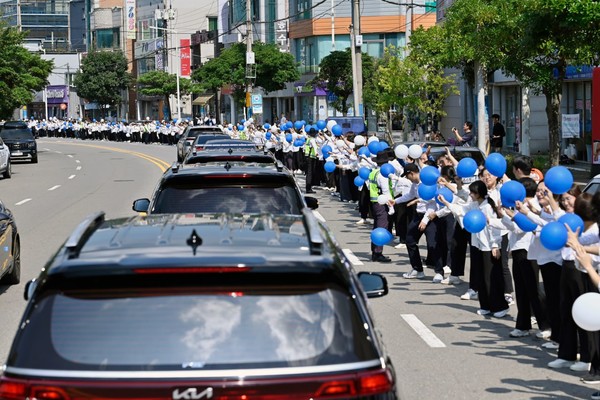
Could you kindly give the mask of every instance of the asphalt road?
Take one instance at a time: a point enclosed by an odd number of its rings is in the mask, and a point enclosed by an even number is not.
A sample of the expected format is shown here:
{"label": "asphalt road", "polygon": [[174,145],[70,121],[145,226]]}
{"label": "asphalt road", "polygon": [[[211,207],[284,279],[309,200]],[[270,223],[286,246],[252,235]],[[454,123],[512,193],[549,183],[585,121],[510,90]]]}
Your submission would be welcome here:
{"label": "asphalt road", "polygon": [[[457,287],[434,284],[429,280],[407,281],[400,275],[410,269],[406,253],[387,245],[384,253],[392,257],[392,264],[370,263],[369,226],[355,224],[359,217],[354,205],[340,202],[328,192],[321,190],[316,195],[320,200],[319,214],[325,219],[341,246],[354,256],[357,269],[380,272],[387,277],[390,288],[389,296],[370,301],[375,319],[396,367],[401,398],[406,399],[587,399],[596,388],[580,383],[579,374],[568,370],[551,370],[545,365],[556,357],[555,353],[543,350],[538,346],[543,342],[533,337],[514,339],[508,337],[516,316],[516,308],[512,305],[510,315],[502,319],[477,316],[478,301],[462,301],[457,297],[467,289],[466,283]],[[39,139],[39,164],[13,164],[13,179],[0,181],[0,198],[15,214],[22,241],[22,283],[14,287],[0,287],[0,359],[4,360],[25,305],[22,295],[25,282],[36,276],[50,256],[84,217],[97,210],[104,210],[110,219],[134,214],[130,206],[134,199],[149,196],[162,172],[175,158],[175,148],[167,146],[51,139]],[[432,270],[426,270],[428,277],[433,278]]]}

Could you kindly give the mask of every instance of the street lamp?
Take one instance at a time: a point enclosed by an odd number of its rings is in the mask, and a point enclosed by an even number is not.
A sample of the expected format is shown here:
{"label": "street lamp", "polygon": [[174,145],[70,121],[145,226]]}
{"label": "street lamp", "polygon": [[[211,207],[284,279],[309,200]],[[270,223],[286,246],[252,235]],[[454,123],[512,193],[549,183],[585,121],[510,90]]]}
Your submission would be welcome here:
{"label": "street lamp", "polygon": [[[180,120],[181,118],[180,94],[180,66],[180,64],[176,71],[177,98],[177,119]],[[150,29],[160,30],[176,34],[179,33],[175,30],[161,27],[151,26]],[[170,63],[171,71],[173,67],[173,63]],[[166,43],[163,43],[163,46],[166,46]],[[181,59],[181,55],[179,54],[179,58]],[[179,49],[179,53],[181,52],[181,49]],[[164,62],[167,60],[163,60],[163,64]]]}

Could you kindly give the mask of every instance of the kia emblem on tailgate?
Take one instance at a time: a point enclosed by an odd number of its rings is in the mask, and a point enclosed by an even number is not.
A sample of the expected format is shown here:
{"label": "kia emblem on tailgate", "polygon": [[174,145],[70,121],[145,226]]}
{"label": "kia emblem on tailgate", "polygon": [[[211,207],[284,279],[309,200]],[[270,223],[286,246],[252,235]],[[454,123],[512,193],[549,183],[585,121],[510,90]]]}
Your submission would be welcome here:
{"label": "kia emblem on tailgate", "polygon": [[213,398],[213,388],[208,388],[202,391],[196,388],[188,388],[183,390],[177,389],[173,390],[172,396],[173,400],[186,400],[205,399],[209,399]]}

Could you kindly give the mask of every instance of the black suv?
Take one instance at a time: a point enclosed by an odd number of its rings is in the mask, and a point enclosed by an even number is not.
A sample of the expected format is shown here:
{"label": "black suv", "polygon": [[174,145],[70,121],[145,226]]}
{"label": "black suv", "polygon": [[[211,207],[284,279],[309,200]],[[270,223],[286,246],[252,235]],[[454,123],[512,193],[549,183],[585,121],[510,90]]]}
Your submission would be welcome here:
{"label": "black suv", "polygon": [[6,121],[0,128],[0,136],[4,142],[10,149],[10,156],[11,160],[29,160],[33,163],[38,163],[37,143],[31,130],[26,123],[19,121]]}
{"label": "black suv", "polygon": [[217,126],[207,126],[201,125],[199,126],[188,126],[180,136],[176,145],[177,149],[177,161],[179,162],[183,161],[191,146],[194,142],[197,136],[202,135],[223,135],[222,139],[230,136],[224,134],[223,129]]}
{"label": "black suv", "polygon": [[303,196],[292,174],[279,163],[248,162],[243,160],[190,165],[175,164],[163,174],[154,192],[151,200],[146,198],[134,201],[133,206],[134,211],[152,214],[171,213],[202,213],[211,212],[244,213],[300,214],[305,207],[316,209],[319,201],[313,197]]}
{"label": "black suv", "polygon": [[29,300],[0,379],[0,399],[246,399],[351,399],[388,400],[397,398],[395,372],[368,311],[367,298],[386,295],[388,287],[382,275],[355,271],[325,227],[308,210],[299,216],[209,214],[161,215],[104,221],[102,212],[87,218],[44,267],[38,278],[25,286],[25,294]]}

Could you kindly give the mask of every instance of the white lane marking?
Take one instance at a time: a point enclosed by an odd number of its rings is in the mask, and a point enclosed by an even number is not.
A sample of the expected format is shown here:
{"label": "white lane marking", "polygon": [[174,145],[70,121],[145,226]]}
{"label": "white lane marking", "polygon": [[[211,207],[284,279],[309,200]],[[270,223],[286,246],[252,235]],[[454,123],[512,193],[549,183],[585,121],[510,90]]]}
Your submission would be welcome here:
{"label": "white lane marking", "polygon": [[78,171],[82,169],[82,167],[81,166],[77,166],[76,169]]}
{"label": "white lane marking", "polygon": [[359,260],[357,256],[353,254],[353,252],[349,249],[342,249],[342,250],[351,263],[355,266],[364,265],[364,263]]}
{"label": "white lane marking", "polygon": [[401,316],[408,324],[421,338],[424,341],[432,348],[441,348],[446,347],[444,343],[438,338],[413,314],[402,314]]}
{"label": "white lane marking", "polygon": [[76,163],[80,163],[80,160],[75,160]]}
{"label": "white lane marking", "polygon": [[70,180],[76,177],[76,175],[71,175],[67,178]]}
{"label": "white lane marking", "polygon": [[326,223],[326,221],[324,217],[317,211],[313,210],[313,213],[316,218],[323,223]]}
{"label": "white lane marking", "polygon": [[73,158],[73,155],[69,155],[71,154],[67,155],[69,158]]}
{"label": "white lane marking", "polygon": [[25,199],[20,201],[14,204],[17,206],[19,206],[28,202],[32,200],[31,198],[27,198]]}
{"label": "white lane marking", "polygon": [[60,185],[56,185],[48,189],[48,191],[52,191],[62,186]]}
{"label": "white lane marking", "polygon": [[56,151],[56,153],[61,154],[63,153],[60,151]]}

